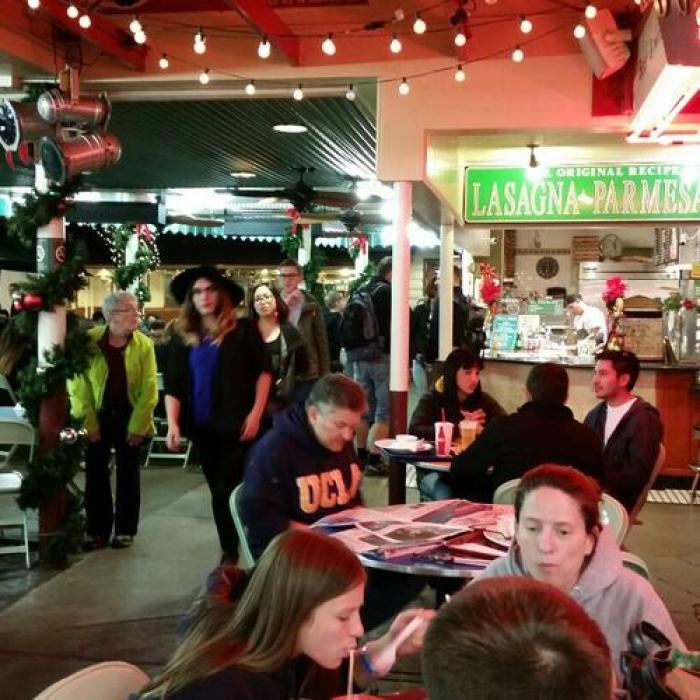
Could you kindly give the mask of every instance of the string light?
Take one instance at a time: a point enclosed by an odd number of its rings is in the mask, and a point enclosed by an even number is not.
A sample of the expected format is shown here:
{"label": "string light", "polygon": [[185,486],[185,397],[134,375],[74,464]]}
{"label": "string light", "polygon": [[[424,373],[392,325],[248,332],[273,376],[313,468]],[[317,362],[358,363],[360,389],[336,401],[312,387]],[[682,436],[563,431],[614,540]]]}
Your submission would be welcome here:
{"label": "string light", "polygon": [[404,96],[408,95],[410,92],[410,87],[408,83],[406,78],[404,77],[399,85],[398,90],[401,95]]}
{"label": "string light", "polygon": [[322,49],[323,53],[329,56],[335,55],[336,51],[336,46],[334,42],[332,37],[332,33],[329,33],[322,43]]}
{"label": "string light", "polygon": [[395,54],[401,53],[402,48],[402,44],[398,37],[396,33],[392,34],[392,39],[390,43],[390,51]]}
{"label": "string light", "polygon": [[597,14],[597,9],[595,5],[591,3],[587,5],[585,9],[585,13],[584,13],[586,18],[591,19],[595,18]]}
{"label": "string light", "polygon": [[90,16],[86,13],[82,15],[81,15],[79,19],[79,26],[84,29],[86,29],[90,28],[92,23],[91,20]]}
{"label": "string light", "polygon": [[250,80],[245,87],[245,91],[247,95],[251,96],[255,94],[256,90],[255,84],[253,80]]}
{"label": "string light", "polygon": [[144,29],[142,28],[141,30],[137,31],[134,35],[134,40],[136,44],[142,45],[146,43],[147,39],[147,37]]}
{"label": "string light", "polygon": [[71,19],[77,19],[79,15],[79,11],[77,7],[72,3],[68,5],[66,12],[67,12],[67,16]]}
{"label": "string light", "polygon": [[269,58],[271,53],[271,47],[269,42],[266,36],[263,36],[258,46],[257,52],[259,57],[263,59]]}
{"label": "string light", "polygon": [[524,58],[524,51],[519,47],[521,46],[516,46],[512,53],[512,60],[517,63],[523,62]]}
{"label": "string light", "polygon": [[293,91],[293,97],[296,101],[300,101],[303,99],[304,95],[302,87],[302,84],[300,83],[297,88]]}
{"label": "string light", "polygon": [[27,4],[30,10],[37,10],[40,6],[40,0],[27,0]]}
{"label": "string light", "polygon": [[356,98],[356,93],[354,89],[353,84],[350,84],[348,89],[345,94],[346,99],[350,101],[354,101]]}
{"label": "string light", "polygon": [[467,42],[467,38],[464,32],[460,30],[456,33],[454,38],[454,42],[456,46],[461,47],[465,46]]}
{"label": "string light", "polygon": [[421,18],[420,12],[416,12],[416,17],[413,26],[413,31],[417,34],[422,34],[426,32],[427,26],[425,21]]}
{"label": "string light", "polygon": [[164,70],[166,70],[169,66],[169,61],[168,57],[166,53],[163,53],[160,59],[159,60],[159,67]]}
{"label": "string light", "polygon": [[200,73],[199,77],[199,81],[202,85],[206,85],[210,82],[209,69],[210,68],[206,68]]}
{"label": "string light", "polygon": [[520,31],[524,34],[528,34],[532,31],[533,27],[533,23],[528,19],[524,16],[521,16]]}
{"label": "string light", "polygon": [[464,82],[466,78],[466,74],[464,70],[463,69],[462,64],[459,64],[456,71],[455,72],[454,77],[455,81],[460,82]]}
{"label": "string light", "polygon": [[134,34],[142,30],[142,26],[140,20],[139,22],[138,16],[135,15],[129,25],[130,31]]}
{"label": "string light", "polygon": [[206,37],[201,27],[196,34],[194,38],[193,51],[200,55],[204,54],[206,51]]}
{"label": "string light", "polygon": [[585,27],[581,24],[577,24],[574,28],[573,32],[576,39],[582,39],[586,36],[586,31]]}

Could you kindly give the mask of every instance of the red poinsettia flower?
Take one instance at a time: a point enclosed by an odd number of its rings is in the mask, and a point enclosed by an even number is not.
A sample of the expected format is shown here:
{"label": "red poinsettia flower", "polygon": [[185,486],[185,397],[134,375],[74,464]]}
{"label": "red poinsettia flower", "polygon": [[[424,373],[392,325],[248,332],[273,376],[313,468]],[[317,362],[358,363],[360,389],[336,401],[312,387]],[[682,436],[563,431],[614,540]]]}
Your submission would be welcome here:
{"label": "red poinsettia flower", "polygon": [[683,298],[682,305],[683,309],[688,310],[693,310],[695,307],[695,302],[691,299],[687,298]]}
{"label": "red poinsettia flower", "polygon": [[606,281],[605,288],[602,294],[602,298],[607,306],[613,306],[617,298],[623,298],[627,289],[627,286],[621,278],[616,276],[611,278]]}
{"label": "red poinsettia flower", "polygon": [[481,290],[481,295],[483,300],[486,304],[490,304],[500,299],[502,292],[502,286],[494,280],[492,276],[488,276],[483,279]]}

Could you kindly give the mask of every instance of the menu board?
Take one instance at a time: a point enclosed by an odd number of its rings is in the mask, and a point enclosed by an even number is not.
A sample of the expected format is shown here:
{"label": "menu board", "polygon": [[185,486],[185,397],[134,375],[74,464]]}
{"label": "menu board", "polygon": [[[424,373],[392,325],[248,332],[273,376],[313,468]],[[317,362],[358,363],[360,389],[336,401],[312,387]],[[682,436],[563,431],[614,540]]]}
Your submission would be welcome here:
{"label": "menu board", "polygon": [[625,317],[623,321],[623,331],[625,335],[626,349],[636,354],[640,360],[662,360],[664,347],[663,326],[662,317],[639,317],[635,318]]}
{"label": "menu board", "polygon": [[527,303],[526,314],[553,315],[562,314],[564,310],[563,305],[563,301],[559,299],[554,300],[542,300],[535,302]]}
{"label": "menu board", "polygon": [[490,339],[490,346],[492,350],[514,351],[518,332],[518,315],[510,315],[500,314],[493,317]]}

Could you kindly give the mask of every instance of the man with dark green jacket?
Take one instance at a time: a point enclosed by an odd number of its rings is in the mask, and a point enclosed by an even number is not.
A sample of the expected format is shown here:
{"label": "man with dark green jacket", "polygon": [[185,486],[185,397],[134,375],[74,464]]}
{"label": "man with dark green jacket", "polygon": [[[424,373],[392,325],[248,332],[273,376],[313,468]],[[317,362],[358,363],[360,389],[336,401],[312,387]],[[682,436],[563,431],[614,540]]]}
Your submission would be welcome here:
{"label": "man with dark green jacket", "polygon": [[[68,383],[72,415],[81,420],[88,433],[89,443],[86,455],[85,503],[87,519],[86,550],[107,546],[114,525],[113,548],[123,548],[131,545],[138,526],[140,502],[139,459],[141,441],[153,434],[153,413],[158,397],[155,354],[152,341],[137,330],[140,314],[137,300],[132,293],[120,292],[106,296],[102,308],[107,324],[90,329],[92,359],[86,371]],[[116,451],[117,483],[116,504],[113,510],[110,482],[109,463],[112,447]]]}

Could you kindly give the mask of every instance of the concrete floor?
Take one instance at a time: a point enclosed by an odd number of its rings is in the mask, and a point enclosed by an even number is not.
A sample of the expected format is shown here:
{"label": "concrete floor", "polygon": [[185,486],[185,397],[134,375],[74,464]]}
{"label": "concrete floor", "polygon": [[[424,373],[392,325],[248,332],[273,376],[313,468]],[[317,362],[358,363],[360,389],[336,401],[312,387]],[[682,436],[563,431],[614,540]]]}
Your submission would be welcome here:
{"label": "concrete floor", "polygon": [[[209,507],[208,491],[198,470],[167,466],[142,470],[143,507],[139,534],[134,546],[126,550],[104,550],[84,555],[65,571],[47,571],[39,565],[27,573],[20,555],[0,556],[0,696],[5,700],[25,700],[58,679],[89,664],[104,660],[127,660],[153,675],[173,650],[177,622],[199,590],[207,573],[218,563],[219,551]],[[628,549],[643,557],[650,566],[653,580],[690,648],[700,649],[700,506],[647,504],[642,513],[643,523],[634,527],[626,543]],[[367,503],[386,504],[387,488],[385,479],[367,478],[365,492]]]}

